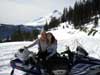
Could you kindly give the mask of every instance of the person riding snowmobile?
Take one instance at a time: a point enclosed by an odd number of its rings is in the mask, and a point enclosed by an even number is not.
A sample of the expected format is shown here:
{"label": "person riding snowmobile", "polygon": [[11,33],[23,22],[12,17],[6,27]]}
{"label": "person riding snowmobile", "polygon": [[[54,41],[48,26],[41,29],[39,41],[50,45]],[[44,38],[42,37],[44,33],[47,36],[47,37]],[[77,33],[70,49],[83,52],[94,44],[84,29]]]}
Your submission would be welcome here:
{"label": "person riding snowmobile", "polygon": [[[57,41],[52,33],[48,32],[49,33],[43,32],[42,31],[41,36],[40,38],[35,40],[35,42],[25,48],[29,48],[37,44],[38,44],[38,51],[39,49],[37,56],[38,54],[38,61],[41,61],[37,64],[39,64],[43,67],[48,69],[49,72],[50,70],[51,64],[53,67],[53,62],[54,64],[53,60],[55,60],[58,54],[57,51]],[[41,60],[42,58],[42,62]]]}
{"label": "person riding snowmobile", "polygon": [[47,51],[46,53],[47,49],[46,51],[47,47],[47,39],[46,32],[43,31],[42,33],[41,31],[40,38],[36,39],[33,43],[28,46],[25,47],[28,48],[35,46],[33,45],[38,45],[38,51],[39,49],[38,53],[38,57],[43,59],[44,61],[46,56],[47,56]]}
{"label": "person riding snowmobile", "polygon": [[48,45],[47,49],[48,57],[47,55],[46,59],[52,58],[55,58],[57,54],[57,41],[52,33],[48,32],[47,35],[47,43]]}
{"label": "person riding snowmobile", "polygon": [[28,48],[29,48],[37,44],[38,44],[38,51],[39,49],[37,56],[38,54],[38,57],[43,59],[44,61],[50,59],[48,58],[54,57],[54,56],[57,52],[57,41],[53,35],[52,33],[47,33],[43,31],[42,33],[41,31],[41,37],[40,38],[35,40],[31,45],[25,47]]}

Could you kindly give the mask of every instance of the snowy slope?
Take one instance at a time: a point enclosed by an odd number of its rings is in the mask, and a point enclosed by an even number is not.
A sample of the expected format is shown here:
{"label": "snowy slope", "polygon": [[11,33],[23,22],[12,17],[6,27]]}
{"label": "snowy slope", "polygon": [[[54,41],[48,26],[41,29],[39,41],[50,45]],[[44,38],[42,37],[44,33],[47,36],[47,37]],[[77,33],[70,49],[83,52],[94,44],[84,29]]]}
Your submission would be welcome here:
{"label": "snowy slope", "polygon": [[17,42],[12,43],[14,42],[10,43],[1,43],[0,46],[0,75],[9,75],[9,74],[11,70],[9,62],[10,62],[10,61],[13,57],[15,52],[17,52],[17,48],[18,49],[22,47],[27,43],[23,42],[21,43],[19,42],[15,43]]}
{"label": "snowy slope", "polygon": [[57,10],[54,10],[54,11],[46,16],[38,18],[39,19],[34,20],[31,22],[29,22],[23,25],[32,26],[41,26],[42,25],[43,26],[47,21],[49,23],[50,22],[52,17],[56,17],[57,19],[61,17],[62,13]]}
{"label": "snowy slope", "polygon": [[89,54],[89,56],[90,56],[100,59],[100,54],[99,56],[100,48],[100,36],[99,38],[100,34],[96,34],[93,38],[93,36],[88,36],[87,33],[83,32],[81,32],[78,30],[66,28],[67,29],[59,28],[57,29],[59,30],[49,31],[52,32],[55,36],[56,38],[62,42],[64,43],[62,43],[64,47],[66,45],[70,46],[70,48],[72,51],[76,51],[75,50],[78,45],[80,45],[85,49],[86,49]]}
{"label": "snowy slope", "polygon": [[[84,31],[75,30],[73,27],[73,25],[69,25],[67,22],[65,23],[60,24],[60,26],[54,29],[53,29],[50,31],[48,32],[52,32],[58,41],[58,48],[57,50],[59,53],[65,51],[65,46],[68,45],[72,51],[76,51],[75,50],[78,44],[79,45],[80,45],[86,49],[89,54],[89,56],[94,57],[100,59],[100,53],[99,55],[100,51],[100,33],[98,32],[97,32],[95,36],[88,36],[87,33],[83,32]],[[28,45],[32,43],[32,41],[28,42],[16,42],[4,43],[0,43],[0,75],[9,75],[11,70],[11,68],[9,64],[10,60],[12,59],[14,55],[17,51],[18,49]],[[32,52],[37,52],[38,50],[37,51],[37,46],[33,47],[28,50],[34,51]],[[21,74],[23,73],[18,71],[16,75],[23,75]],[[98,31],[99,31],[99,25],[98,27]],[[89,25],[93,24],[91,23],[92,24],[87,24]]]}
{"label": "snowy slope", "polygon": [[[13,59],[14,55],[17,51],[18,49],[23,48],[23,47],[28,45],[32,43],[33,42],[13,42],[9,43],[0,43],[0,75],[9,75],[11,71],[11,69],[10,64],[9,64],[11,59]],[[34,51],[32,52],[37,52],[38,50],[37,51],[37,46],[33,47],[28,50]],[[20,71],[14,71],[18,74],[15,75],[21,75],[24,73]],[[60,45],[61,47],[64,45]],[[63,49],[65,48],[60,48]]]}
{"label": "snowy slope", "polygon": [[[10,43],[4,43],[0,44],[0,50],[2,50],[0,53],[0,62],[1,60],[0,65],[0,75],[9,75],[11,71],[11,68],[9,64],[10,60],[13,58],[15,51],[16,53],[18,49],[23,47],[24,46],[25,46],[32,43],[33,42],[14,42]],[[99,54],[100,52],[100,41],[99,43],[100,40],[98,39],[96,39],[88,37],[85,36],[84,38],[76,36],[79,37],[77,39],[82,45],[89,53],[89,55],[97,58],[100,58]],[[62,39],[58,41],[58,52],[61,52],[65,50],[65,45],[69,45],[72,50],[74,50],[75,47],[76,49],[77,43],[73,38],[74,34],[73,36],[69,35],[71,36],[65,40],[64,41],[62,37]],[[37,52],[37,46],[32,48],[29,50],[34,50],[32,51]],[[14,71],[18,74],[15,75],[20,75],[24,72],[18,71]],[[55,35],[55,32],[54,33]],[[57,39],[57,36],[56,37]]]}
{"label": "snowy slope", "polygon": [[[75,50],[76,46],[80,43],[87,51],[88,53],[89,51],[89,56],[90,56],[100,59],[100,54],[99,56],[100,50],[100,39],[98,38],[93,37],[89,36],[88,36],[83,32],[79,32],[78,30],[74,30],[73,28],[73,30],[69,29],[65,28],[67,29],[63,29],[60,27],[59,26],[58,30],[55,30],[49,31],[53,33],[58,41],[58,50],[56,51],[61,52],[65,50],[65,46],[67,45],[71,47],[69,48],[73,51]],[[11,68],[9,64],[10,60],[13,58],[15,51],[16,53],[18,49],[28,45],[32,43],[33,42],[13,42],[9,43],[1,43],[0,46],[0,62],[1,60],[0,65],[0,75],[9,75],[9,74],[11,70]],[[29,49],[30,50],[36,52],[37,52],[37,46],[34,47]],[[16,75],[21,75],[23,72],[18,71]]]}

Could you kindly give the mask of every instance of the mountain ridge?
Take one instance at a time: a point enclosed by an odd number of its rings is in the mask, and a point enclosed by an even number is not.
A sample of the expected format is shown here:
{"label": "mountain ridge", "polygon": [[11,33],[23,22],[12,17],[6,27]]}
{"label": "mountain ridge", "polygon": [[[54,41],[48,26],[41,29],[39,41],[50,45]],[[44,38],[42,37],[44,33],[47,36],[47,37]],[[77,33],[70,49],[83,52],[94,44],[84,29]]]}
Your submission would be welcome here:
{"label": "mountain ridge", "polygon": [[57,19],[61,17],[62,13],[60,11],[56,10],[54,10],[54,11],[46,16],[42,17],[40,17],[36,19],[31,22],[29,22],[25,24],[22,25],[31,26],[41,26],[45,25],[46,22],[50,23],[49,22],[51,21],[52,17],[56,17]]}

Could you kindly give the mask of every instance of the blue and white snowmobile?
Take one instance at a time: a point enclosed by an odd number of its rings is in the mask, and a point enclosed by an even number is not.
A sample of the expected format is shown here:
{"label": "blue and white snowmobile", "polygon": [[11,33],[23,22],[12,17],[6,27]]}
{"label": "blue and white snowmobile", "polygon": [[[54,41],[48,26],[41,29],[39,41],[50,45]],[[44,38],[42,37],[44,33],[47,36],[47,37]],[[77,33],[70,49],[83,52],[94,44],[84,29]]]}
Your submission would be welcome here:
{"label": "blue and white snowmobile", "polygon": [[43,68],[38,65],[37,66],[37,61],[35,57],[37,55],[32,53],[34,52],[29,51],[27,48],[22,48],[24,49],[19,49],[19,51],[15,54],[15,58],[14,59],[10,61],[10,66],[11,64],[12,70],[11,75],[14,75],[14,70],[16,69],[26,72],[25,75],[46,75],[42,73],[45,73],[43,72]]}
{"label": "blue and white snowmobile", "polygon": [[[40,64],[41,62],[37,60],[36,55],[32,54],[32,52],[31,52],[26,49],[20,49],[18,53],[15,54],[15,56],[16,58],[10,62],[11,66],[13,70],[12,69],[11,75],[14,75],[14,69],[16,69],[26,72],[25,75],[100,75],[100,60],[90,57],[89,57],[87,52],[83,48],[79,47],[77,48],[77,52],[71,52],[69,48],[68,49],[67,51],[60,54],[59,53],[56,59],[51,59],[45,62],[48,64],[46,64],[46,68],[43,68],[45,67],[41,64]],[[64,55],[67,54],[68,54],[68,56]]]}
{"label": "blue and white snowmobile", "polygon": [[10,65],[11,63],[12,70],[11,75],[14,75],[14,70],[16,69],[26,72],[25,75],[67,75],[67,74],[69,70],[68,71],[68,66],[67,63],[68,65],[67,58],[62,56],[61,56],[58,54],[56,58],[50,59],[49,58],[46,62],[46,66],[45,66],[40,63],[44,62],[39,60],[39,62],[37,57],[38,56],[31,53],[33,52],[31,52],[25,48],[26,49],[19,49],[18,53],[15,54],[15,56],[16,58],[12,60],[11,59]]}
{"label": "blue and white snowmobile", "polygon": [[89,57],[87,52],[86,51],[86,50],[79,46],[78,46],[76,50],[76,52],[70,52],[72,51],[68,48],[70,47],[66,48],[69,49],[61,54],[68,54],[68,58],[70,67],[69,66],[70,70],[68,75],[100,75],[100,60],[92,57]]}

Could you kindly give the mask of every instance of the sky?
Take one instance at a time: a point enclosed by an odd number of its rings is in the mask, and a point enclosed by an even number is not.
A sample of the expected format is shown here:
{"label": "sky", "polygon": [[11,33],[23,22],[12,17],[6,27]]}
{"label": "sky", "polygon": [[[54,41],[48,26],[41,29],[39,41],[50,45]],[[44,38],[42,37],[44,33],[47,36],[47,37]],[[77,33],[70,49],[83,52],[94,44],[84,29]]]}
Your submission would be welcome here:
{"label": "sky", "polygon": [[33,20],[43,16],[45,16],[54,11],[54,10],[58,10],[62,12],[65,6],[66,7],[73,6],[76,0],[0,0],[0,23],[9,24],[23,24],[28,22],[33,21]]}

